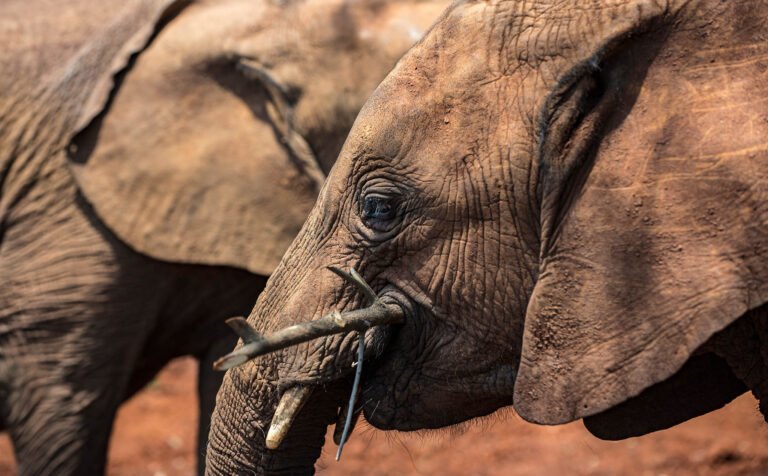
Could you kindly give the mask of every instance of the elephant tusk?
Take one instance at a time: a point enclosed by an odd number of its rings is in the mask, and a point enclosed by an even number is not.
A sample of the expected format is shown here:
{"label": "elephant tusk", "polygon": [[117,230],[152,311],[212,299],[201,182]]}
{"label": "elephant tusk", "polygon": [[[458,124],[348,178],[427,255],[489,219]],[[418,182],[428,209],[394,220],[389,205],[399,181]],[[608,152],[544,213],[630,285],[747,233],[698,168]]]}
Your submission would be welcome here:
{"label": "elephant tusk", "polygon": [[329,267],[331,271],[357,286],[368,298],[369,304],[366,308],[342,312],[334,311],[316,320],[298,324],[280,330],[268,336],[261,336],[243,318],[234,318],[226,321],[244,341],[244,345],[214,362],[214,370],[226,370],[241,365],[254,358],[294,345],[322,337],[354,331],[362,332],[374,326],[403,323],[404,313],[402,307],[398,304],[382,301],[358,273],[353,268],[349,274],[337,268]]}
{"label": "elephant tusk", "polygon": [[266,447],[271,450],[277,449],[285,438],[290,428],[298,414],[311,395],[313,388],[299,385],[291,388],[286,391],[281,399],[273,417],[271,425],[266,437]]}

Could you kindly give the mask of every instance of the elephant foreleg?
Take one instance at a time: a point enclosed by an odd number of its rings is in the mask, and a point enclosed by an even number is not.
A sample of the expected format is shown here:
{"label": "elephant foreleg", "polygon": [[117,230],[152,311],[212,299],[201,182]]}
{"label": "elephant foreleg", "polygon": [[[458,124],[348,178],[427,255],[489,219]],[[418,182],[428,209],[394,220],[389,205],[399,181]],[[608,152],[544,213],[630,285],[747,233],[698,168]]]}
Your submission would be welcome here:
{"label": "elephant foreleg", "polygon": [[8,416],[10,434],[17,458],[19,475],[100,475],[104,472],[108,441],[115,413],[120,400],[120,393],[114,385],[101,389],[96,389],[89,385],[74,385],[55,373],[42,372],[25,364],[26,381],[14,388],[14,401]]}

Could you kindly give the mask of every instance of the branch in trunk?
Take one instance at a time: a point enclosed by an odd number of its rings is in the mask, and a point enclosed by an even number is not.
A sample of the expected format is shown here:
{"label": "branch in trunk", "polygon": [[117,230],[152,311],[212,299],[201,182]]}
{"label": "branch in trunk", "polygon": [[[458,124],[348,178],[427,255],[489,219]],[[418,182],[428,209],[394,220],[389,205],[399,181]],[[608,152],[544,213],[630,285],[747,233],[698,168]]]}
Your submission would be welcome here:
{"label": "branch in trunk", "polygon": [[227,322],[246,344],[213,363],[216,370],[226,370],[240,365],[252,359],[287,347],[330,335],[346,333],[352,331],[363,332],[373,326],[403,323],[404,315],[402,308],[396,304],[383,303],[360,275],[354,269],[347,273],[337,268],[328,268],[338,275],[359,287],[369,300],[370,305],[362,309],[342,312],[334,311],[316,320],[290,326],[265,337],[260,335],[242,318],[230,318]]}

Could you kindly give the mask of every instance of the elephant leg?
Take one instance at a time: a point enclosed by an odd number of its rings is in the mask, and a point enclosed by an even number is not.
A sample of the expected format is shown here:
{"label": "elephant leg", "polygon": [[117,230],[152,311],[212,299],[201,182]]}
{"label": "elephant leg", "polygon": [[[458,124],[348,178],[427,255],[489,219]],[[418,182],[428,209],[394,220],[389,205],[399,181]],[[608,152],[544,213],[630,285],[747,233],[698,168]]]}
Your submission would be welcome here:
{"label": "elephant leg", "polygon": [[[266,279],[241,270],[160,262],[131,250],[104,226],[78,192],[67,169],[56,162],[65,158],[56,156],[46,167],[46,176],[20,189],[24,193],[16,197],[5,221],[0,244],[0,362],[0,395],[9,397],[0,403],[0,414],[13,438],[21,474],[102,474],[113,417],[120,402],[139,389],[167,362],[180,355],[206,355],[209,361],[217,357],[210,347],[221,336],[229,336],[223,325],[224,318],[249,312]],[[216,390],[205,390],[203,403],[206,429]],[[203,388],[219,387],[214,376],[203,375],[200,382]]]}
{"label": "elephant leg", "polygon": [[162,284],[157,265],[123,245],[92,217],[86,204],[80,204],[67,169],[55,169],[47,179],[51,183],[37,182],[27,189],[27,196],[19,199],[7,224],[0,249],[0,276],[4,277],[0,291],[0,379],[8,392],[3,407],[3,418],[13,441],[20,475],[99,475],[104,471],[108,442],[115,413],[127,390],[127,386],[160,309],[165,301],[166,286]]}
{"label": "elephant leg", "polygon": [[56,293],[35,296],[40,307],[25,309],[17,319],[24,326],[4,336],[0,344],[8,395],[3,412],[14,446],[20,475],[100,475],[104,473],[109,437],[117,408],[124,399],[130,379],[142,349],[137,343],[142,342],[146,331],[141,322],[142,309],[120,300],[62,302]]}
{"label": "elephant leg", "polygon": [[[251,311],[258,296],[266,284],[267,277],[235,269],[212,267],[174,266],[175,275],[172,300],[165,306],[166,310],[158,319],[163,325],[162,331],[154,332],[152,341],[148,343],[144,356],[152,356],[150,360],[157,362],[164,362],[181,355],[194,355],[199,362],[198,381],[198,393],[199,413],[196,457],[199,474],[203,474],[210,420],[215,404],[217,393],[223,379],[223,372],[213,371],[213,362],[233,349],[237,341],[237,335],[224,323],[227,318],[246,315]],[[156,351],[169,349],[174,352],[161,355]]]}
{"label": "elephant leg", "polygon": [[22,327],[4,335],[1,343],[8,397],[3,413],[14,447],[20,475],[100,475],[104,473],[109,438],[117,408],[124,398],[129,380],[141,349],[136,343],[142,341],[144,330],[141,325],[130,325],[138,320],[122,300],[98,302],[89,298],[80,302],[62,301],[57,293],[34,296],[37,306],[29,306],[15,318]]}
{"label": "elephant leg", "polygon": [[15,449],[19,475],[102,475],[105,468],[108,441],[115,413],[120,400],[119,392],[109,389],[95,393],[92,389],[75,387],[56,375],[38,375],[45,383],[35,381],[25,388],[18,389],[19,394],[31,397],[25,402],[18,402],[17,408],[19,420],[10,426],[10,435]]}
{"label": "elephant leg", "polygon": [[238,340],[234,334],[230,335],[224,335],[217,339],[209,349],[199,359],[198,385],[199,419],[197,443],[197,469],[198,475],[203,475],[205,471],[205,453],[207,448],[211,417],[215,406],[216,396],[223,380],[224,372],[213,371],[213,361],[230,352]]}

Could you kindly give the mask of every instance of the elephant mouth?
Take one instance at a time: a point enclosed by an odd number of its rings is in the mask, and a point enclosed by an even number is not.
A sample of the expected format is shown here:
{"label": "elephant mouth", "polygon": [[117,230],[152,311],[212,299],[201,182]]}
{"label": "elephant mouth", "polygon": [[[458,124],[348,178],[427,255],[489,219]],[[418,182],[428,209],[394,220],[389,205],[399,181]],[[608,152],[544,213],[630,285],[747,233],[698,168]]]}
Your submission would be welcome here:
{"label": "elephant mouth", "polygon": [[[404,324],[407,315],[412,315],[412,302],[402,291],[387,287],[378,295],[353,268],[348,273],[336,267],[328,267],[331,271],[358,288],[368,301],[367,307],[342,312],[334,311],[318,319],[286,327],[267,336],[261,336],[244,318],[232,318],[226,322],[243,340],[243,345],[215,362],[213,367],[217,370],[228,370],[261,356],[316,339],[353,332],[358,334],[357,355],[351,392],[349,400],[340,405],[339,417],[334,434],[334,440],[339,447],[337,455],[339,460],[343,446],[365,405],[358,404],[361,394],[360,388],[365,350],[365,335],[368,330],[377,332],[377,340],[389,341],[391,336],[390,326]],[[320,384],[306,383],[297,383],[286,389],[277,406],[266,439],[266,447],[271,450],[279,448],[304,405],[312,398],[313,390]]]}
{"label": "elephant mouth", "polygon": [[[452,323],[440,318],[439,310],[413,301],[407,309],[405,322],[391,331],[385,350],[368,364],[359,406],[368,424],[380,430],[413,431],[445,428],[479,417],[486,416],[501,408],[513,405],[513,392],[518,366],[503,356],[495,360],[473,359],[462,352],[465,348],[478,349],[481,344],[470,341],[468,337],[454,338],[457,331]],[[486,355],[497,355],[496,348],[486,347]]]}

